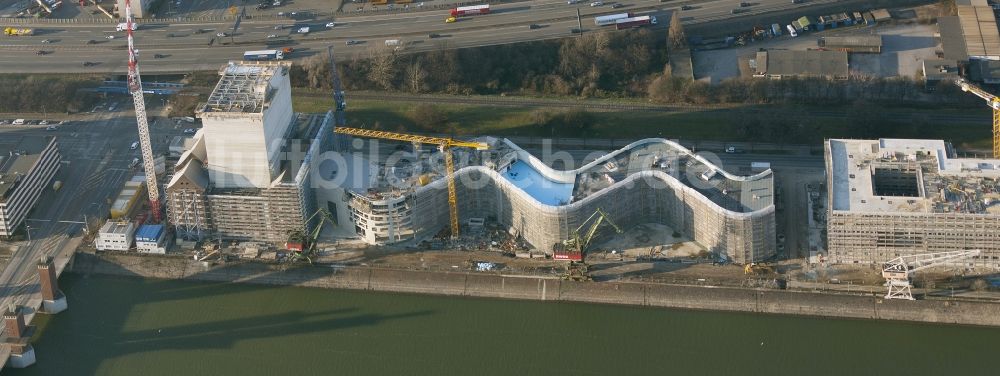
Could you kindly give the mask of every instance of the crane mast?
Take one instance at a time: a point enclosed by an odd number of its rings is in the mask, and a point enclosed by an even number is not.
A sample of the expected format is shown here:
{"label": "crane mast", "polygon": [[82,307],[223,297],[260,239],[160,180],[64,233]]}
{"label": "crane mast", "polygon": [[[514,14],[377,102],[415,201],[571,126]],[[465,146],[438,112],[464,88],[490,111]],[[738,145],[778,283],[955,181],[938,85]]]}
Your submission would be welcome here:
{"label": "crane mast", "polygon": [[133,35],[133,28],[134,20],[131,12],[130,1],[125,0],[126,29],[128,45],[128,87],[133,98],[138,129],[139,141],[141,149],[143,167],[145,174],[150,205],[153,215],[154,222],[158,223],[160,219],[160,211],[159,191],[156,176],[148,124],[142,87]]}
{"label": "crane mast", "polygon": [[955,82],[963,91],[971,93],[986,101],[987,105],[992,108],[993,116],[993,126],[992,135],[993,139],[992,148],[993,158],[1000,158],[1000,98],[982,89],[963,79],[961,79]]}

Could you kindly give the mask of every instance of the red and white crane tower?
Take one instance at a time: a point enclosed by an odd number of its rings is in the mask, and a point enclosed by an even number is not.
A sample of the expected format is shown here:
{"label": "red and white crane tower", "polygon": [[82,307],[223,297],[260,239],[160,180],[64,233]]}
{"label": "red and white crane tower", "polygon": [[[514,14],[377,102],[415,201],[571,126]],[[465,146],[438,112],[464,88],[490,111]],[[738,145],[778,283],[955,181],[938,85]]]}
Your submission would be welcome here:
{"label": "red and white crane tower", "polygon": [[137,51],[134,46],[133,35],[134,23],[129,0],[125,0],[126,31],[127,35],[129,60],[128,61],[128,86],[133,98],[138,128],[139,141],[142,155],[142,162],[146,180],[148,194],[154,222],[159,224],[161,215],[158,184],[156,178],[154,161],[152,149],[140,75],[138,70]]}

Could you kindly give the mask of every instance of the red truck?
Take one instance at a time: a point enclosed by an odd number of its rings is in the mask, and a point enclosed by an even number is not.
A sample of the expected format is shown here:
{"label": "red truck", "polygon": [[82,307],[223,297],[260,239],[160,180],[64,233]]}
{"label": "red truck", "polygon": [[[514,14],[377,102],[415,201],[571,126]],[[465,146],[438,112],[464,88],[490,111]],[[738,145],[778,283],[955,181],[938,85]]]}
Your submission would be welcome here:
{"label": "red truck", "polygon": [[624,29],[641,27],[647,25],[655,25],[657,21],[655,16],[640,16],[638,17],[633,17],[621,19],[617,20],[615,24],[617,30],[622,30]]}
{"label": "red truck", "polygon": [[482,5],[468,6],[451,9],[450,14],[453,17],[457,17],[477,15],[487,14],[490,13],[490,8],[489,4],[484,4]]}

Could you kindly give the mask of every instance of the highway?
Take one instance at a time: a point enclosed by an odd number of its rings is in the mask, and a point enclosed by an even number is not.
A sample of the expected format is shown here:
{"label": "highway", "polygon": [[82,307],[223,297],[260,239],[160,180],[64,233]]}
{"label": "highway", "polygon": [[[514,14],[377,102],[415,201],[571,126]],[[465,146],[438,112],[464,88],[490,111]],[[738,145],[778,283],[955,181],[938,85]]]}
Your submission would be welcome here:
{"label": "highway", "polygon": [[[563,1],[540,0],[494,5],[492,14],[461,18],[456,23],[445,23],[447,10],[428,10],[369,15],[343,15],[334,20],[328,17],[305,21],[244,21],[236,34],[230,37],[217,37],[217,32],[231,32],[231,23],[142,24],[136,35],[136,43],[140,52],[140,64],[144,72],[184,72],[194,70],[213,70],[226,61],[241,59],[243,51],[267,48],[269,43],[284,40],[297,50],[290,58],[305,58],[323,50],[331,43],[340,47],[337,54],[344,59],[367,55],[371,50],[385,50],[384,39],[401,39],[404,43],[403,52],[477,46],[569,37],[578,26],[577,9],[581,14],[580,24],[585,34],[614,28],[594,26],[593,16],[625,12],[656,15],[659,21],[656,29],[665,29],[673,11],[680,11],[684,24],[695,24],[810,6],[835,4],[839,0],[816,0],[794,5],[789,0],[758,0],[745,12],[734,16],[730,11],[739,7],[740,0],[681,1],[635,0],[616,10],[608,6],[592,7],[586,2],[570,5]],[[126,71],[125,32],[115,32],[112,24],[57,24],[40,22],[31,26],[37,29],[35,35],[19,37],[7,36],[0,40],[0,72],[69,72],[122,73]],[[294,33],[299,26],[311,26],[308,34]],[[359,44],[347,47],[346,40],[358,40]],[[693,10],[679,10],[684,4],[691,4]],[[326,22],[336,22],[336,27],[326,28]],[[91,62],[97,64],[85,68],[82,62]],[[540,25],[535,29],[528,28],[530,24]],[[287,26],[276,31],[276,26]]]}

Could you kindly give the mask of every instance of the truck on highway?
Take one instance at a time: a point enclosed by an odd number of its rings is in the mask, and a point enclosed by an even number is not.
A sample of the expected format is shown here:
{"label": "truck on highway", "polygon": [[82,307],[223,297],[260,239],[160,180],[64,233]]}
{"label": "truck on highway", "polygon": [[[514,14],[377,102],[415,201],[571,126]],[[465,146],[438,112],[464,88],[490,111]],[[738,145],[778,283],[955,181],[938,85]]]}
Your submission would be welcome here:
{"label": "truck on highway", "polygon": [[261,61],[280,60],[284,60],[284,52],[277,50],[261,50],[257,51],[248,51],[244,53],[244,60],[249,61]]}
{"label": "truck on highway", "polygon": [[483,4],[481,5],[467,6],[451,9],[450,14],[453,17],[457,17],[477,15],[481,15],[490,13],[490,4]]}
{"label": "truck on highway", "polygon": [[[118,23],[116,27],[116,31],[124,31],[128,28],[127,23]],[[138,26],[136,23],[132,23],[131,28],[132,32],[133,31],[137,30]]]}
{"label": "truck on highway", "polygon": [[2,30],[4,35],[13,36],[29,36],[34,34],[34,29],[30,28],[24,28],[6,27]]}
{"label": "truck on highway", "polygon": [[655,16],[650,16],[646,15],[648,16],[643,16],[626,18],[617,20],[615,24],[617,30],[622,30],[632,28],[636,28],[641,27],[647,25],[655,25],[657,21]]}
{"label": "truck on highway", "polygon": [[634,16],[630,13],[618,13],[620,14],[615,14],[595,17],[595,26],[602,26],[615,25],[617,21],[621,19],[626,19]]}

